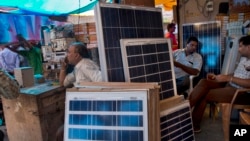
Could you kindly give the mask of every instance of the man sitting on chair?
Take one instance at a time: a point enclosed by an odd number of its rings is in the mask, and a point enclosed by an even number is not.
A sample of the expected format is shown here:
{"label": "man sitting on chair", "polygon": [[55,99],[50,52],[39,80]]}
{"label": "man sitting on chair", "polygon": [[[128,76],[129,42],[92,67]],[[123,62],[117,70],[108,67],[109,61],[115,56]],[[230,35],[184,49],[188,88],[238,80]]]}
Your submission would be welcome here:
{"label": "man sitting on chair", "polygon": [[[206,106],[207,102],[230,103],[238,87],[239,88],[250,88],[250,71],[247,70],[250,66],[250,36],[248,35],[249,36],[244,36],[239,39],[239,46],[238,50],[241,55],[240,61],[238,65],[233,74],[227,75],[223,75],[221,74],[217,75],[213,74],[209,74],[207,75],[207,79],[203,79],[199,81],[199,82],[196,86],[191,93],[189,97],[191,107],[194,107],[192,114],[193,123],[195,132],[200,132],[200,125]],[[250,96],[249,94],[247,95],[242,95],[239,100],[242,101],[246,101],[246,100],[250,101]]]}
{"label": "man sitting on chair", "polygon": [[190,37],[187,42],[186,46],[184,49],[180,49],[176,50],[173,52],[174,64],[175,67],[174,68],[176,80],[177,92],[179,95],[183,93],[185,98],[187,97],[187,94],[184,94],[186,90],[189,88],[190,83],[189,76],[191,75],[195,75],[199,74],[202,66],[202,59],[201,55],[196,52],[198,44],[198,39],[195,37]]}

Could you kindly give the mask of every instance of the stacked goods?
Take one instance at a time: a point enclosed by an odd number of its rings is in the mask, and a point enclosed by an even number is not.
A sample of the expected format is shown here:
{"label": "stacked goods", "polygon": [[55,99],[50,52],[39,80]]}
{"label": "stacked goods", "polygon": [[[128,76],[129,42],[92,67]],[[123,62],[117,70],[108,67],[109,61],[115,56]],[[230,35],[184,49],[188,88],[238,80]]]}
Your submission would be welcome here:
{"label": "stacked goods", "polygon": [[227,32],[227,25],[229,21],[229,16],[225,15],[217,15],[216,18],[216,20],[221,21],[221,30],[222,34],[221,32],[222,37],[221,35],[222,39],[221,41],[222,49],[220,49],[224,52],[226,45],[225,41],[226,43]]}
{"label": "stacked goods", "polygon": [[244,19],[244,21],[246,21],[250,19],[250,12],[245,12],[247,13],[243,13],[245,14]]}
{"label": "stacked goods", "polygon": [[249,12],[250,10],[250,5],[248,1],[244,0],[230,0],[229,3],[229,9],[231,13],[236,13],[245,12]]}
{"label": "stacked goods", "polygon": [[233,22],[238,21],[238,13],[230,13],[229,16],[229,22]]}
{"label": "stacked goods", "polygon": [[86,43],[88,48],[96,48],[97,46],[97,41],[96,30],[95,23],[81,23],[83,24],[78,24],[74,25],[74,31],[76,40],[81,42]]}
{"label": "stacked goods", "polygon": [[87,24],[85,23],[81,23],[83,24],[77,24],[73,26],[75,27],[73,27],[76,40],[79,41],[86,43],[88,41],[87,38],[88,33],[87,30]]}

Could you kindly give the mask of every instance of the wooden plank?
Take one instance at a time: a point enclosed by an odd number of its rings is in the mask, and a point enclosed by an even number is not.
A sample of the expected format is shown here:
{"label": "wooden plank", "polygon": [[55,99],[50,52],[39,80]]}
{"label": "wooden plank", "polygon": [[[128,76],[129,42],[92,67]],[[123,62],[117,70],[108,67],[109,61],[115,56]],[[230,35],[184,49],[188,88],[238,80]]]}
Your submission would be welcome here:
{"label": "wooden plank", "polygon": [[163,111],[170,108],[175,106],[181,102],[185,101],[184,100],[184,99],[183,95],[178,95],[171,97],[160,101],[160,111]]}
{"label": "wooden plank", "polygon": [[159,100],[160,102],[159,93],[159,89],[155,88],[157,89],[151,89],[149,90],[148,111],[148,118],[149,120],[148,125],[149,141],[160,141],[160,113]]}
{"label": "wooden plank", "polygon": [[139,83],[133,82],[81,82],[79,83],[78,83],[76,87],[90,88],[127,88],[125,89],[132,88],[130,89],[137,88],[135,89],[141,88],[152,89],[156,88],[160,88],[159,84],[157,83],[152,83],[154,82],[149,83],[145,83],[137,82]]}

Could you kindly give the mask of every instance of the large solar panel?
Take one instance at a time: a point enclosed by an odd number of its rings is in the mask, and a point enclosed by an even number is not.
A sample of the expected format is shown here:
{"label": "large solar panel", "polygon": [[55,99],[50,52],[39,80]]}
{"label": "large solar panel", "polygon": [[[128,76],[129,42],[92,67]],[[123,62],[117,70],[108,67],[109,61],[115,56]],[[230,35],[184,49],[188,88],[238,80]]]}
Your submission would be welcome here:
{"label": "large solar panel", "polygon": [[98,3],[95,9],[95,13],[98,42],[98,46],[100,59],[100,64],[104,80],[112,82],[123,82],[125,81],[120,45],[120,39],[127,38],[160,38],[164,37],[161,9],[157,8],[126,5],[116,4]]}
{"label": "large solar panel", "polygon": [[123,65],[124,72],[125,76],[125,80],[129,82],[158,82],[161,87],[160,94],[160,99],[164,99],[176,95],[176,86],[175,82],[174,71],[172,71],[173,66],[172,59],[171,43],[170,39],[160,38],[146,38],[144,39],[121,39],[121,46]]}
{"label": "large solar panel", "polygon": [[212,72],[218,75],[221,71],[221,67],[222,63],[221,58],[221,49],[222,51],[221,42],[221,23],[218,21],[212,21],[210,22],[194,23],[184,24],[183,27],[183,43],[186,43],[187,39],[191,36],[196,36],[200,42],[197,52],[201,54],[203,58],[203,66],[200,75],[205,78],[207,73]]}
{"label": "large solar panel", "polygon": [[191,141],[195,140],[194,136],[192,123],[191,112],[190,106],[188,101],[185,101],[171,108],[169,108],[163,111],[161,111],[160,116],[161,116],[160,120],[161,134],[161,141],[185,141]]}
{"label": "large solar panel", "polygon": [[120,91],[96,92],[95,91],[89,92],[78,92],[66,91],[66,108],[65,119],[64,140],[71,141],[91,141],[95,140],[110,141],[148,141],[148,123],[147,98],[148,98],[146,90],[134,91],[129,91],[124,92]]}

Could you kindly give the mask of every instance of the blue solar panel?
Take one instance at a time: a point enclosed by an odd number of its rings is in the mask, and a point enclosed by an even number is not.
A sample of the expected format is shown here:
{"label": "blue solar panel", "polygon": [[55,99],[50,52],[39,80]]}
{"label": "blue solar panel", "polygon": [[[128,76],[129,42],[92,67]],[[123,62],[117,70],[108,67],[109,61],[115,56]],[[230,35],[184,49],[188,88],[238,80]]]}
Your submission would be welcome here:
{"label": "blue solar panel", "polygon": [[203,59],[203,64],[201,72],[201,77],[205,78],[207,73],[212,72],[218,75],[221,71],[221,67],[222,63],[221,58],[222,54],[221,49],[222,49],[221,44],[221,23],[219,22],[213,21],[211,22],[184,24],[183,27],[183,43],[186,43],[186,40],[191,36],[196,36],[200,42],[197,52],[201,54]]}
{"label": "blue solar panel", "polygon": [[66,103],[65,126],[65,134],[64,138],[68,141],[74,140],[85,141],[99,140],[108,141],[148,141],[148,133],[147,124],[148,120],[147,111],[147,91],[132,91],[130,92],[66,92]]}
{"label": "blue solar panel", "polygon": [[95,13],[97,24],[98,47],[100,55],[100,59],[101,63],[100,63],[103,76],[106,81],[115,82],[123,82],[125,81],[120,45],[120,39],[127,38],[151,38],[164,37],[164,33],[163,29],[161,8],[159,9],[148,7],[144,7],[124,5],[111,4],[99,3],[95,9]]}
{"label": "blue solar panel", "polygon": [[154,39],[146,38],[148,39],[121,39],[121,47],[122,53],[123,65],[125,76],[126,81],[131,82],[158,82],[161,86],[160,95],[160,99],[165,99],[174,96],[175,92],[175,82],[173,79],[173,73],[172,69],[173,67],[171,61],[172,57],[171,53],[171,44],[169,39],[160,38]]}

